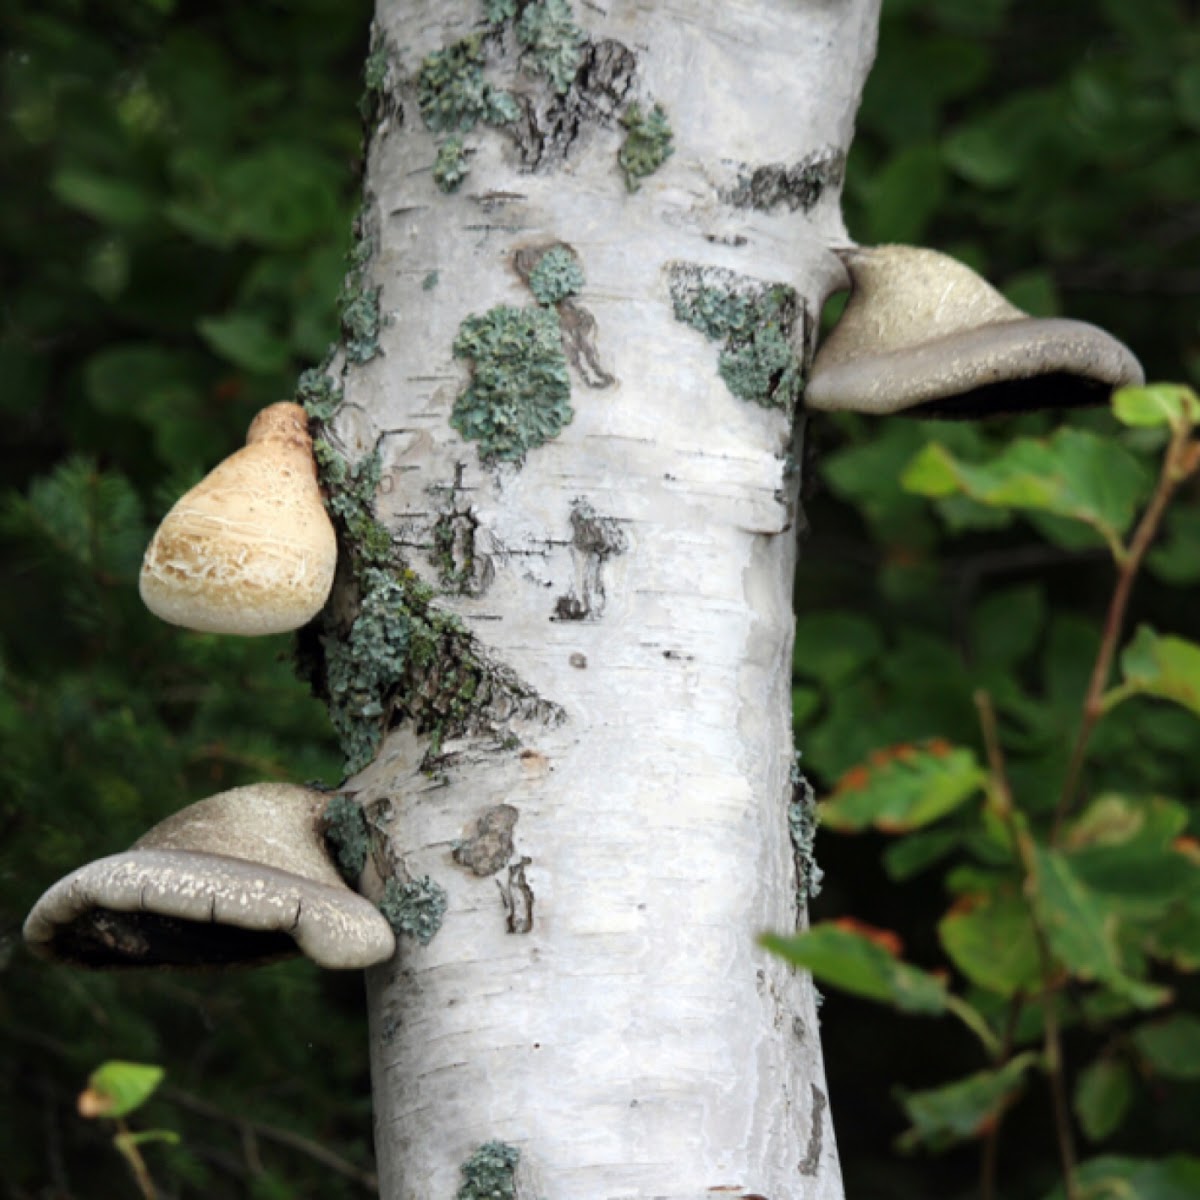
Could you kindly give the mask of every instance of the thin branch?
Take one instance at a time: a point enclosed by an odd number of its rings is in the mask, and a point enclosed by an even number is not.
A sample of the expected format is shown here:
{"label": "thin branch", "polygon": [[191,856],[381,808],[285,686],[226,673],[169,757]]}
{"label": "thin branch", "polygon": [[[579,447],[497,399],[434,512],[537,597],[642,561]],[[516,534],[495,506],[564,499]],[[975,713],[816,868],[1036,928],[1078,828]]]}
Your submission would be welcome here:
{"label": "thin branch", "polygon": [[377,1194],[378,1182],[376,1175],[359,1167],[327,1148],[297,1133],[258,1121],[237,1116],[174,1085],[164,1085],[158,1090],[161,1096],[201,1116],[231,1124],[244,1132],[248,1130],[258,1137],[292,1149],[357,1184],[373,1195]]}
{"label": "thin branch", "polygon": [[[1000,1108],[993,1122],[986,1132],[981,1149],[980,1184],[980,1200],[995,1200],[998,1171],[999,1139],[1006,1108]],[[1011,998],[999,1054],[996,1061],[1001,1065],[1008,1062],[1012,1055],[1017,1027],[1025,1001],[1024,993],[1017,991]]]}
{"label": "thin branch", "polygon": [[1022,827],[1013,799],[998,732],[995,710],[989,693],[981,689],[974,694],[992,780],[992,800],[998,815],[1005,824],[1019,858],[1024,876],[1024,892],[1038,954],[1043,996],[1043,1049],[1045,1068],[1054,1116],[1055,1130],[1066,1200],[1080,1200],[1076,1179],[1076,1159],[1063,1067],[1061,1035],[1055,1001],[1058,982],[1048,939],[1039,919],[1034,901],[1038,876],[1035,845],[1027,830]]}
{"label": "thin branch", "polygon": [[1163,515],[1174,492],[1186,476],[1182,468],[1183,451],[1187,444],[1187,429],[1182,429],[1174,434],[1164,456],[1156,489],[1140,521],[1127,551],[1118,561],[1118,575],[1105,620],[1102,638],[1084,701],[1080,725],[1072,750],[1059,801],[1055,813],[1050,840],[1051,845],[1058,844],[1065,821],[1074,803],[1090,738],[1103,712],[1103,698],[1123,629],[1132,588],[1143,561],[1158,531]]}

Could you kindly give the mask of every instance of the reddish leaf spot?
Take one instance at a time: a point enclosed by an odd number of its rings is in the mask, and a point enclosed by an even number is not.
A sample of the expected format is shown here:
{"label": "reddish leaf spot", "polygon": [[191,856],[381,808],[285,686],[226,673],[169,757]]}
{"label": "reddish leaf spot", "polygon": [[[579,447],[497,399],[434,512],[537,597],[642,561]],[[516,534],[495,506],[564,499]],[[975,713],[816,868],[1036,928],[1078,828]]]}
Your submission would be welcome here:
{"label": "reddish leaf spot", "polygon": [[1200,839],[1189,835],[1185,835],[1176,838],[1172,843],[1172,848],[1194,864],[1200,865]]}
{"label": "reddish leaf spot", "polygon": [[949,756],[953,751],[953,747],[951,743],[944,739],[936,738],[928,741],[924,747],[925,751],[932,756],[940,758]]}
{"label": "reddish leaf spot", "polygon": [[840,778],[832,795],[836,795],[847,792],[860,791],[869,785],[871,778],[871,773],[866,767],[856,766],[845,772]]}
{"label": "reddish leaf spot", "polygon": [[848,916],[836,919],[833,923],[837,927],[854,934],[880,947],[894,957],[899,958],[903,951],[903,943],[900,937],[893,931],[874,926],[853,917]]}

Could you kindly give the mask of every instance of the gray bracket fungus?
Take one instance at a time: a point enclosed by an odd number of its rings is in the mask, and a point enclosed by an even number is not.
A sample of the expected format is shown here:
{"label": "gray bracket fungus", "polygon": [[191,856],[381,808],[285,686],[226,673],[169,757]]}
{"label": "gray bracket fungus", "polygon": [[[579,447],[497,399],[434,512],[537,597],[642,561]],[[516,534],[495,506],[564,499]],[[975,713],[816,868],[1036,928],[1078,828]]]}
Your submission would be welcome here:
{"label": "gray bracket fungus", "polygon": [[32,950],[50,959],[87,967],[191,967],[258,964],[300,952],[329,969],[361,969],[390,958],[396,946],[391,928],[372,904],[346,887],[329,856],[320,826],[327,799],[321,793],[287,784],[257,784],[224,792],[192,805],[155,826],[128,851],[89,863],[49,888],[25,920],[24,935]]}
{"label": "gray bracket fungus", "polygon": [[1030,318],[970,269],[945,254],[922,248],[892,245],[843,251],[842,255],[854,288],[841,320],[817,353],[805,394],[805,407],[814,410],[888,414],[908,412],[917,417],[981,417],[999,413],[1102,403],[1113,388],[1144,382],[1142,369],[1130,350],[1108,334],[1085,322],[1056,318]]}

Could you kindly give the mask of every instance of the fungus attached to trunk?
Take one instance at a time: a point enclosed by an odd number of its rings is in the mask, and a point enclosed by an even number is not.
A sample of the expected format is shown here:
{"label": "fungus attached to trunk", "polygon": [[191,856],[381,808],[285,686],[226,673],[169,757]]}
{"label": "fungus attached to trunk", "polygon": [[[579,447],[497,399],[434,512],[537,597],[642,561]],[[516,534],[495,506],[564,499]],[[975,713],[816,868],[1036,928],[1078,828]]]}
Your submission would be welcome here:
{"label": "fungus attached to trunk", "polygon": [[164,621],[199,631],[254,636],[288,631],[306,624],[320,611],[331,589],[336,563],[336,537],[322,501],[304,409],[293,403],[278,403],[261,411],[249,428],[246,446],[220,464],[177,502],[163,520],[146,551],[140,575],[140,592],[147,607]]}
{"label": "fungus attached to trunk", "polygon": [[941,253],[921,248],[891,245],[842,252],[854,287],[843,316],[817,354],[804,399],[809,410],[887,414],[908,412],[917,417],[980,417],[994,414],[1101,403],[1114,388],[1143,382],[1142,367],[1123,344],[1091,324],[1067,319],[1029,317],[966,266]]}
{"label": "fungus attached to trunk", "polygon": [[150,829],[129,851],[92,862],[59,881],[42,896],[26,919],[23,936],[32,949],[48,959],[86,967],[193,967],[258,964],[301,953],[330,969],[361,969],[391,957],[396,944],[388,922],[370,902],[346,887],[330,857],[320,825],[328,798],[310,789],[278,783],[235,788],[192,805]]}

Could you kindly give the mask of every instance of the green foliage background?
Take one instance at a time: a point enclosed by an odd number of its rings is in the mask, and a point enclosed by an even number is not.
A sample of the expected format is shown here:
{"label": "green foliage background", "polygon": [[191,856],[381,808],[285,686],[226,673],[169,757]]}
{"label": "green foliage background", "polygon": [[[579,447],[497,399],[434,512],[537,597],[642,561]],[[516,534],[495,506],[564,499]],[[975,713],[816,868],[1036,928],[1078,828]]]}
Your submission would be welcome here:
{"label": "green foliage background", "polygon": [[[238,442],[257,407],[286,396],[332,338],[357,183],[359,78],[370,13],[366,1],[1,0],[4,192],[0,204],[0,389],[3,573],[0,606],[0,1183],[11,1198],[133,1196],[133,1185],[105,1130],[74,1115],[74,1097],[98,1062],[114,1057],[164,1064],[168,1078],[136,1120],[182,1133],[181,1144],[145,1150],[164,1195],[186,1197],[366,1196],[348,1164],[370,1170],[369,1090],[360,981],[289,964],[243,975],[121,977],[54,970],[32,961],[19,942],[20,922],[41,890],[82,861],[124,848],[149,825],[193,799],[258,778],[338,780],[340,762],[325,714],[294,678],[287,639],[244,641],[178,633],[145,614],[136,595],[136,569],[151,527],[171,501]],[[886,0],[878,64],[867,89],[845,191],[848,226],[861,242],[906,240],[945,248],[981,268],[1028,311],[1091,318],[1134,346],[1152,378],[1200,379],[1200,35],[1193,6],[1172,0]],[[1112,576],[1102,545],[1048,518],[1031,523],[957,496],[932,503],[899,490],[900,471],[934,434],[968,459],[1047,423],[1029,418],[982,427],[845,420],[816,428],[819,479],[798,589],[797,738],[813,781],[825,788],[875,746],[936,735],[979,748],[971,692],[984,666],[1031,696],[1027,744],[1012,766],[1016,784],[1054,768],[1076,718]],[[959,1031],[830,995],[823,1014],[834,1114],[850,1197],[972,1196],[975,1154],[896,1159],[889,1143],[905,1124],[890,1089],[931,1086],[979,1067]],[[938,962],[935,924],[947,901],[938,869],[897,888],[879,869],[883,838],[823,836],[818,849],[828,878],[816,915],[852,915],[899,930],[915,963]],[[1111,782],[1195,799],[1200,785],[1197,722],[1190,714],[1134,700],[1120,720],[1100,726],[1094,769]],[[1138,618],[1195,639],[1200,635],[1200,495],[1180,498],[1136,599]],[[1149,1079],[1116,1148],[1128,1154],[1196,1150],[1196,1084]],[[1032,1094],[1009,1117],[1004,1195],[1042,1196],[1056,1170],[1044,1103]],[[335,1167],[236,1121],[246,1114],[338,1153]],[[1071,422],[1117,436],[1107,414],[1082,414]],[[1067,1050],[1086,1052],[1086,1031],[1075,1032]]]}

